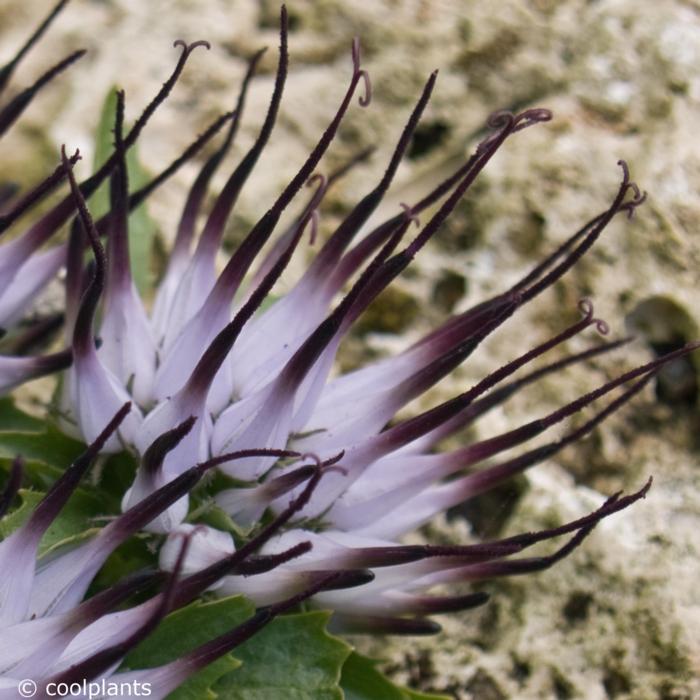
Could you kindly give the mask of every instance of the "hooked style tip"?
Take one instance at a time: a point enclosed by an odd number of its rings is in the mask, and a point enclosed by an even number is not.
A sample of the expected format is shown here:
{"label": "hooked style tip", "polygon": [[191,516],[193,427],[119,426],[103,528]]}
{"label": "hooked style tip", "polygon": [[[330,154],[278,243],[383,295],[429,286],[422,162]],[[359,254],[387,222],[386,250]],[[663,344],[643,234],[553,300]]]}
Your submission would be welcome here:
{"label": "hooked style tip", "polygon": [[173,47],[179,47],[183,48],[183,53],[188,55],[195,49],[201,46],[209,50],[211,49],[211,45],[208,41],[204,40],[199,40],[192,42],[188,45],[183,39],[178,39],[173,42]]}

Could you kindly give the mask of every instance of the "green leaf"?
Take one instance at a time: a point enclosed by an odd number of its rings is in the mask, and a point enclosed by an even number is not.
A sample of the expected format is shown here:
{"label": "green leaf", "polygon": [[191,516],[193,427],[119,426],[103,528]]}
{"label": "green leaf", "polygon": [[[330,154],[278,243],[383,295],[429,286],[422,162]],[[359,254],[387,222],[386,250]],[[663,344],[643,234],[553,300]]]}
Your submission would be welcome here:
{"label": "green leaf", "polygon": [[[85,445],[62,434],[50,425],[43,423],[41,432],[30,432],[0,431],[0,471],[9,473],[11,464],[17,454],[24,458],[23,484],[41,492],[46,491],[62,475],[64,471],[85,449]],[[85,487],[85,491],[92,491],[91,487]]]}
{"label": "green leaf", "polygon": [[23,483],[41,491],[46,491],[63,472],[85,449],[85,445],[64,435],[50,425],[44,423],[42,432],[0,431],[0,470],[9,471],[11,462],[18,454],[25,459]]}
{"label": "green leaf", "polygon": [[105,457],[96,475],[96,486],[104,496],[105,502],[112,510],[119,511],[124,494],[133,484],[138,466],[138,461],[134,455],[125,451]]}
{"label": "green leaf", "polygon": [[202,523],[219,530],[232,534],[234,538],[247,539],[256,525],[255,523],[248,526],[244,527],[235,522],[226,512],[213,502],[209,502],[195,510],[193,522],[198,523]]}
{"label": "green leaf", "polygon": [[[0,404],[0,469],[9,470],[10,462],[19,454],[25,459],[24,483],[42,491],[46,491],[71,463],[86,449],[86,445],[65,435],[51,423],[42,421],[27,414],[16,408],[10,399],[1,399]],[[94,468],[91,483],[86,479],[83,483],[84,489],[100,493],[104,501],[105,510],[111,512],[119,510],[123,495],[133,482],[138,464],[134,455],[126,451],[98,459],[99,466]]]}
{"label": "green leaf", "polygon": [[38,503],[45,494],[37,492],[24,490],[20,490],[19,494],[21,498],[21,502],[20,506],[9,513],[0,520],[0,538],[4,539],[21,526],[27,520]]}
{"label": "green leaf", "polygon": [[20,455],[26,460],[37,461],[57,468],[61,471],[74,461],[85,449],[85,445],[64,435],[51,426],[46,425],[44,431],[31,433],[27,432],[4,431],[0,433],[0,459],[13,459],[16,455]]}
{"label": "green leaf", "polygon": [[[126,657],[125,665],[130,668],[145,668],[159,666],[183,655],[200,645],[238,625],[254,613],[254,605],[241,596],[234,596],[210,602],[197,601],[184,608],[169,615],[148,638]],[[211,688],[219,679],[240,666],[240,662],[228,654],[196,674],[169,696],[169,700],[197,700],[217,697]]]}
{"label": "green leaf", "polygon": [[148,668],[166,663],[187,653],[202,644],[236,626],[252,615],[255,609],[252,603],[240,595],[236,595],[207,602],[199,600],[167,616],[153,633],[126,657],[125,665],[130,668]]}
{"label": "green leaf", "polygon": [[205,699],[214,700],[223,696],[211,688],[220,678],[240,667],[242,663],[228,653],[195,675],[179,688],[168,696],[168,700],[201,700]]}
{"label": "green leaf", "polygon": [[131,538],[123,543],[112,552],[90,585],[87,593],[88,597],[117,583],[130,573],[149,568],[154,569],[158,567],[158,561],[157,552],[154,552],[152,537],[142,534]]}
{"label": "green leaf", "polygon": [[[34,488],[20,490],[21,504],[0,520],[0,538],[6,537],[26,521],[51,485],[62,475],[64,471],[85,449],[85,445],[62,434],[50,424],[30,416],[14,406],[10,399],[2,399],[0,403],[0,470],[9,473],[11,463],[16,455],[21,455],[25,461],[23,484]],[[99,518],[114,513],[119,504],[118,500],[107,498],[106,494],[88,485],[83,485],[75,491],[43,537],[39,549],[40,557],[54,547],[62,546],[92,534]]]}
{"label": "green leaf", "polygon": [[346,700],[449,700],[447,696],[427,694],[397,686],[376,669],[374,661],[353,651],[343,667],[341,684]]}
{"label": "green leaf", "polygon": [[[94,519],[104,514],[104,510],[100,499],[93,495],[77,489],[48,529],[41,541],[39,548],[39,557],[55,547],[62,546],[91,535],[94,531],[95,524]],[[0,520],[0,538],[4,538],[23,524],[29,517],[45,494],[40,492],[24,490],[20,490],[21,505],[6,516]]]}
{"label": "green leaf", "polygon": [[[142,295],[151,289],[152,283],[150,269],[151,249],[156,228],[144,204],[132,211],[129,217],[129,239],[131,268],[134,282]],[[108,93],[103,105],[95,137],[95,148],[94,169],[96,170],[107,160],[114,150],[114,127],[116,104],[116,91],[113,87]],[[130,191],[134,191],[147,183],[149,179],[147,172],[140,163],[136,145],[127,152],[126,157]],[[89,202],[91,211],[96,219],[109,211],[109,183],[106,182],[94,193]]]}
{"label": "green leaf", "polygon": [[236,657],[243,661],[242,668],[225,676],[214,688],[222,700],[342,700],[343,696],[339,684],[342,665],[351,653],[351,646],[327,633],[326,628],[330,613],[323,610],[279,617],[234,652]]}
{"label": "green leaf", "polygon": [[0,431],[8,431],[39,432],[43,431],[45,424],[41,420],[23,412],[15,406],[11,397],[5,397],[0,400]]}
{"label": "green leaf", "polygon": [[[329,635],[326,628],[329,612],[311,612],[280,617],[264,628],[246,643],[236,648],[233,653],[204,669],[169,696],[169,700],[198,700],[202,698],[218,698],[222,700],[342,700],[343,694],[338,686],[342,665],[352,650],[347,644]],[[255,610],[253,604],[238,595],[206,603],[196,602],[168,616],[150,637],[128,656],[125,663],[130,668],[152,667],[163,664],[228,631],[251,616]],[[231,665],[241,663],[240,667],[233,671]]]}

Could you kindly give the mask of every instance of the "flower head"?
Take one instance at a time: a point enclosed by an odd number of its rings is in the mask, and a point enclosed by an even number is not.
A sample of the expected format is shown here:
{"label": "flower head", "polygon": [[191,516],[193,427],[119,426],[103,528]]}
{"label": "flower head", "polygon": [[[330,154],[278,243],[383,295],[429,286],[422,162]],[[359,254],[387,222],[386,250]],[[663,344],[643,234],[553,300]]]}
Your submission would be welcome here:
{"label": "flower head", "polygon": [[[282,7],[279,58],[272,97],[257,138],[228,178],[196,237],[208,187],[234,139],[261,52],[251,57],[233,114],[224,115],[175,162],[141,190],[130,192],[126,156],[157,106],[168,96],[194,49],[207,44],[175,42],[182,54],[171,77],[127,134],[124,129],[125,93],[117,92],[113,153],[95,175],[79,183],[74,172],[80,156],[64,153],[55,173],[26,196],[3,207],[2,232],[66,180],[71,192],[27,230],[0,244],[0,321],[10,326],[29,308],[41,288],[66,266],[65,349],[43,356],[0,357],[0,387],[6,391],[41,374],[65,370],[58,398],[62,427],[89,446],[57,480],[26,522],[0,543],[0,625],[5,639],[20,640],[0,647],[0,676],[8,680],[31,676],[46,684],[112,676],[127,652],[145,638],[167,614],[209,591],[246,594],[260,609],[250,620],[166,666],[113,676],[152,683],[155,697],[164,697],[190,675],[245,640],[277,616],[304,601],[333,610],[333,628],[347,632],[431,633],[440,629],[430,615],[479,606],[489,598],[483,591],[437,596],[431,588],[543,570],[575,550],[600,520],[644,497],[651,481],[631,496],[613,495],[591,514],[558,527],[466,546],[402,545],[399,539],[440,513],[536,465],[582,437],[641,390],[664,364],[697,348],[694,344],[620,375],[558,409],[501,434],[442,453],[437,444],[544,375],[615,349],[627,340],[598,343],[586,351],[531,368],[540,357],[587,330],[608,331],[587,300],[580,302],[581,319],[545,342],[523,352],[457,396],[407,419],[400,411],[462,363],[521,308],[568,273],[618,214],[632,215],[644,198],[621,160],[622,179],[609,204],[515,285],[453,317],[399,354],[338,376],[331,376],[338,347],[362,313],[432,239],[493,156],[512,136],[551,119],[548,109],[495,113],[469,159],[426,195],[367,232],[365,226],[389,188],[437,82],[432,72],[407,119],[382,179],[364,195],[325,242],[293,289],[269,307],[264,304],[309,229],[313,240],[324,195],[346,168],[326,177],[316,172],[356,96],[362,108],[370,105],[371,87],[356,40],[352,45],[348,86],[335,114],[305,162],[217,273],[217,255],[228,219],[274,128],[288,72],[287,15]],[[184,205],[174,247],[151,306],[139,296],[129,268],[128,213],[223,127],[229,127],[221,145],[204,163]],[[41,539],[98,456],[123,451],[133,454],[139,466],[132,483],[120,496],[123,512],[82,541],[37,559]],[[115,549],[144,531],[159,553],[160,571],[135,574],[86,599],[89,588]],[[526,443],[585,408],[593,412],[586,421],[553,440],[475,470],[479,464]],[[0,111],[0,135],[9,127],[36,90],[80,56],[75,53]],[[94,222],[85,199],[109,179],[110,212]],[[277,234],[279,220],[308,184],[312,189],[291,227]],[[516,556],[541,541],[568,536],[568,540],[548,556]],[[16,462],[0,505],[6,511],[21,481],[21,461]],[[231,531],[212,528],[202,517],[213,509],[226,514]],[[144,602],[113,612],[142,588],[151,592]],[[67,243],[51,243],[63,226],[72,221]],[[21,56],[0,72],[3,87]],[[353,168],[368,155],[362,153],[347,165]]]}

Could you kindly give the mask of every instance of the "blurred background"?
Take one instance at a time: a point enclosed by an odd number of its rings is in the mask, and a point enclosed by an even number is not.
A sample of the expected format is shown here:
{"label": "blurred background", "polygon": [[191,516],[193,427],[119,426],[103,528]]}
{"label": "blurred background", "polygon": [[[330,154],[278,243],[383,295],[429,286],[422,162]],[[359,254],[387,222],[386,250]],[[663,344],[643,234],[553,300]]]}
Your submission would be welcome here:
{"label": "blurred background", "polygon": [[[589,296],[616,338],[634,332],[638,340],[613,355],[548,379],[488,416],[466,439],[492,435],[543,414],[616,373],[698,337],[700,264],[700,141],[700,4],[695,0],[503,0],[497,4],[485,0],[289,0],[291,68],[281,113],[270,141],[231,218],[226,246],[233,248],[296,171],[335,112],[351,74],[351,37],[360,36],[364,66],[372,78],[373,100],[367,109],[354,105],[321,167],[326,173],[370,145],[376,151],[331,191],[321,214],[321,237],[379,178],[429,72],[440,70],[435,93],[378,219],[417,199],[466,158],[493,110],[543,106],[554,110],[554,120],[514,136],[494,159],[440,234],[409,270],[372,307],[340,354],[341,369],[403,347],[440,321],[505,288],[578,227],[609,206],[621,176],[616,161],[623,157],[649,199],[630,223],[618,216],[594,250],[561,282],[522,311],[431,395],[432,403],[448,397],[577,318],[576,301]],[[700,544],[700,456],[697,361],[675,363],[640,397],[588,439],[504,489],[452,512],[415,537],[450,542],[510,534],[578,517],[601,503],[601,494],[636,489],[652,474],[655,484],[646,501],[602,524],[572,558],[537,576],[488,585],[495,598],[484,610],[444,618],[441,636],[416,640],[357,640],[359,647],[380,656],[391,675],[420,689],[441,691],[461,699],[550,698],[691,700],[700,696]],[[279,3],[266,0],[74,0],[17,73],[12,88],[21,89],[60,57],[79,47],[89,54],[40,95],[3,143],[0,181],[28,185],[55,167],[61,143],[85,156],[77,172],[88,175],[94,156],[94,137],[105,97],[115,85],[126,89],[127,117],[133,120],[169,74],[178,56],[172,41],[208,39],[212,50],[197,49],[168,102],[160,109],[138,143],[141,165],[153,174],[166,165],[220,113],[233,107],[247,57],[263,45],[269,47],[253,84],[237,142],[228,161],[232,167],[254,140],[271,92],[277,57]],[[148,202],[156,229],[152,274],[156,278],[198,162],[186,166]],[[2,0],[0,7],[0,62],[8,59],[53,3],[46,0]],[[288,286],[305,266],[301,253],[282,282]],[[570,343],[572,352],[596,341],[590,337]]]}

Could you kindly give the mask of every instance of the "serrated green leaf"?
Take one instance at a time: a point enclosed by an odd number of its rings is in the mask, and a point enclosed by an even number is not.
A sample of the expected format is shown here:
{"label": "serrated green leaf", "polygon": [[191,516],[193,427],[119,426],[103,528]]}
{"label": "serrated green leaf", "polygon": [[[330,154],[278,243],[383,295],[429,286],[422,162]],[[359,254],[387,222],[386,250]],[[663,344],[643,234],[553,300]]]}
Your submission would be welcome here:
{"label": "serrated green leaf", "polygon": [[[150,268],[151,249],[156,226],[149,216],[145,205],[141,205],[130,213],[129,220],[129,241],[132,276],[137,287],[142,294],[150,290],[152,284]],[[116,103],[116,92],[113,87],[108,93],[103,105],[95,136],[95,147],[94,170],[98,169],[112,153],[114,148],[114,126]],[[149,179],[148,174],[139,161],[137,147],[133,146],[127,153],[126,157],[130,191],[134,191],[147,183]],[[98,218],[109,211],[109,183],[104,183],[90,198],[89,204],[94,217]]]}
{"label": "serrated green leaf", "polygon": [[237,595],[206,602],[199,600],[167,616],[154,632],[126,657],[125,666],[129,668],[146,668],[161,665],[181,656],[205,642],[227,631],[254,614],[254,605],[242,596]]}
{"label": "serrated green leaf", "polygon": [[343,666],[341,685],[346,700],[450,700],[446,696],[440,695],[426,694],[396,685],[376,669],[374,661],[353,651]]}
{"label": "serrated green leaf", "polygon": [[[326,627],[329,613],[311,612],[280,617],[235,650],[226,663],[244,663],[234,671],[222,664],[223,659],[203,670],[170,696],[168,700],[198,700],[205,697],[227,700],[341,700],[343,696],[338,685],[342,666],[351,650],[347,644],[327,634]],[[205,603],[197,602],[168,616],[150,637],[128,656],[124,664],[130,668],[141,668],[161,665],[186,653],[197,646],[235,627],[253,614],[254,605],[242,597],[235,596]]]}
{"label": "serrated green leaf", "polygon": [[[149,637],[126,657],[125,666],[132,668],[145,668],[159,666],[183,655],[200,645],[238,625],[254,613],[254,605],[241,596],[235,596],[209,602],[198,601],[169,615]],[[169,696],[169,700],[200,700],[205,697],[213,700],[218,696],[210,689],[219,679],[240,666],[240,662],[228,654],[195,675]]]}
{"label": "serrated green leaf", "polygon": [[222,697],[218,692],[212,689],[218,680],[227,674],[241,667],[241,662],[229,654],[214,662],[191,678],[179,688],[168,696],[168,700],[216,700]]}
{"label": "serrated green leaf", "polygon": [[343,695],[339,685],[341,671],[343,664],[351,652],[351,647],[341,640],[330,635],[326,630],[330,613],[322,611],[283,616],[277,619],[236,650],[234,655],[244,663],[238,670],[225,676],[213,687],[222,700],[342,700]]}
{"label": "serrated green leaf", "polygon": [[29,517],[36,506],[44,494],[32,491],[20,490],[19,494],[21,499],[21,505],[0,519],[0,538],[4,539],[15,530],[19,528]]}

